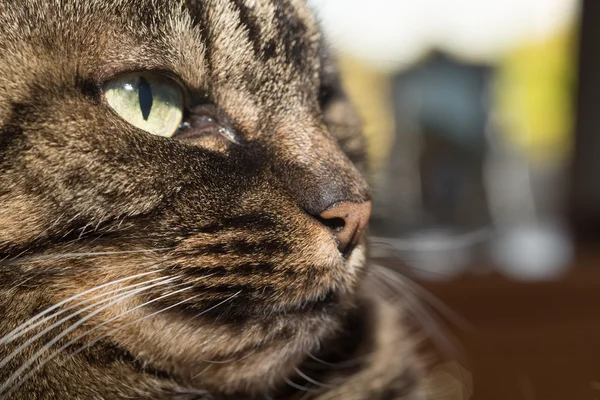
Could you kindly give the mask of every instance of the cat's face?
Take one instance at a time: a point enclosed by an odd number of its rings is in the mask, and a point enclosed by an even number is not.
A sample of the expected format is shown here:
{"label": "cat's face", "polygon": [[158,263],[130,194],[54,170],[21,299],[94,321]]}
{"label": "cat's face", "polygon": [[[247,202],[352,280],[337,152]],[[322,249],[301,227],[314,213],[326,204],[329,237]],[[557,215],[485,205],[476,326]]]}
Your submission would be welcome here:
{"label": "cat's face", "polygon": [[[339,317],[350,303],[364,269],[364,227],[369,211],[369,190],[360,173],[364,148],[355,116],[341,93],[314,20],[302,0],[97,1],[56,3],[32,0],[0,3],[0,257],[6,257],[1,284],[7,287],[27,281],[16,290],[27,292],[40,303],[30,309],[37,311],[88,290],[76,302],[89,299],[88,319],[66,338],[96,327],[81,343],[101,337],[156,368],[187,376],[199,371],[202,360],[241,360],[212,367],[203,376],[204,382],[227,383],[231,390],[254,387],[262,377],[286,373],[290,360],[298,360],[338,327]],[[160,90],[181,93],[182,124],[172,132],[162,125]],[[126,115],[110,99],[111,88],[126,86],[140,102]],[[133,126],[134,113],[141,113],[148,130]],[[116,90],[117,101],[127,101],[123,90]]]}

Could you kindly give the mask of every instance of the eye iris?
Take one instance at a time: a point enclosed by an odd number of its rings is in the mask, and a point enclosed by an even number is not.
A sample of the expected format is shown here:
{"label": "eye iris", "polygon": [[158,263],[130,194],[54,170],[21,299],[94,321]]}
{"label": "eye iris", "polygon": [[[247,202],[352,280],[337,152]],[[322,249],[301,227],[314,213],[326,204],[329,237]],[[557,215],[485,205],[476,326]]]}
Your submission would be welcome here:
{"label": "eye iris", "polygon": [[109,106],[126,121],[132,125],[154,135],[171,137],[176,133],[183,118],[184,104],[183,92],[178,84],[161,74],[148,72],[137,72],[118,77],[106,83],[104,90],[104,96]]}
{"label": "eye iris", "polygon": [[152,107],[153,101],[152,89],[150,85],[146,79],[143,76],[139,78],[138,87],[138,96],[140,108],[142,113],[142,117],[147,121]]}

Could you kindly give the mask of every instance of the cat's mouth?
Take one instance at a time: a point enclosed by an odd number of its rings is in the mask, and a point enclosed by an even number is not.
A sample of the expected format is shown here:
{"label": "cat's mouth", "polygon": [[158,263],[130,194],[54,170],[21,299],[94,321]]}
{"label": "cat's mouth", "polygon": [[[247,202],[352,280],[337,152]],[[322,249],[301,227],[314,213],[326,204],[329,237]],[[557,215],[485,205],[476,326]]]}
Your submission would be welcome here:
{"label": "cat's mouth", "polygon": [[344,258],[343,265],[339,265],[344,272],[331,280],[326,287],[322,287],[319,293],[301,301],[293,301],[279,308],[281,314],[303,314],[326,311],[339,306],[341,304],[351,300],[353,289],[357,282],[361,281],[364,275],[366,259],[364,250],[364,243],[357,243],[352,250]]}
{"label": "cat's mouth", "polygon": [[300,314],[324,311],[328,308],[339,304],[341,300],[341,296],[338,290],[330,289],[317,298],[301,302],[289,304],[282,307],[278,312],[282,314]]}

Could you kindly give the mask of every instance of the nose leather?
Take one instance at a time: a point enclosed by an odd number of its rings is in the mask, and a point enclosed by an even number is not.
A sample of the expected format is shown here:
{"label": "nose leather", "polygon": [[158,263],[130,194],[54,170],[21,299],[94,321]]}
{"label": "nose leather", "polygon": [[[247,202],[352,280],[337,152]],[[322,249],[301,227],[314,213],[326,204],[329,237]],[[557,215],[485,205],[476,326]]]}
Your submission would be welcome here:
{"label": "nose leather", "polygon": [[371,201],[355,202],[342,201],[334,204],[319,214],[318,219],[321,223],[329,228],[334,234],[337,240],[338,245],[338,249],[343,255],[347,256],[356,245],[361,235],[365,231],[371,212],[372,206]]}

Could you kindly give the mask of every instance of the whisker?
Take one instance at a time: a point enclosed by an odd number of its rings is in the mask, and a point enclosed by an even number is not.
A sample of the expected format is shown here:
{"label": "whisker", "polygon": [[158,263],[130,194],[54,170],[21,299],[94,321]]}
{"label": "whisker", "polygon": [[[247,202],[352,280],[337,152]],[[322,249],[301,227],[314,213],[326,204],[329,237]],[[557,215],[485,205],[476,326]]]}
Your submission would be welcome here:
{"label": "whisker", "polygon": [[210,368],[214,365],[212,364],[208,364],[203,370],[196,374],[191,377],[191,379],[194,379],[203,374]]}
{"label": "whisker", "polygon": [[40,238],[47,232],[59,223],[60,220],[64,217],[65,213],[63,212],[56,220],[45,229],[36,235],[34,239],[33,240],[39,239]]}
{"label": "whisker", "polygon": [[[53,359],[64,350],[85,336],[99,328],[127,314],[147,305],[165,298],[190,289],[191,287],[189,286],[182,289],[177,290],[158,297],[143,303],[103,322],[88,330],[70,341],[56,350],[49,356],[40,362],[37,366],[22,377],[18,384],[12,387],[11,391],[7,393],[7,395],[14,391],[19,387],[28,379],[32,377],[36,372]],[[112,334],[130,325],[184,303],[198,296],[196,295],[169,306],[131,322],[124,326],[109,332],[109,333],[98,338],[94,341],[85,345],[68,356],[73,357],[103,338]]]}
{"label": "whisker", "polygon": [[[160,300],[188,290],[192,288],[191,286],[187,286],[187,287],[168,293],[143,303],[105,321],[86,331],[56,351],[61,351],[73,344],[80,339],[86,336],[105,325],[126,315],[138,309]],[[191,300],[201,295],[197,295],[185,299],[179,302],[132,321],[118,328],[114,329],[103,335],[97,337],[87,343],[71,354],[72,357],[87,349],[99,341],[116,333],[130,326],[143,320],[168,310]],[[182,286],[187,283],[181,283],[183,284],[175,285],[174,287]]]}
{"label": "whisker", "polygon": [[225,364],[242,361],[243,360],[248,358],[256,352],[252,351],[247,354],[241,357],[229,358],[231,359],[223,360],[209,360],[200,358],[196,358],[200,361],[212,364]]}
{"label": "whisker", "polygon": [[[233,357],[229,359],[223,360],[210,360],[199,358],[195,358],[199,361],[207,363],[211,365],[216,364],[220,364],[222,365],[235,362],[238,362],[246,359],[253,355],[256,352],[253,350],[246,354],[240,357]],[[193,317],[188,320],[184,325],[178,328],[176,332],[180,331],[185,326],[191,322],[194,319],[214,309],[231,300],[235,297],[239,295],[242,291],[240,290],[217,304],[197,314]],[[205,372],[206,369],[195,375],[191,378],[196,378],[196,377]],[[208,277],[213,275],[209,275]]]}
{"label": "whisker", "polygon": [[319,358],[315,356],[310,352],[306,352],[307,356],[318,363],[323,365],[323,366],[337,369],[341,369],[353,367],[360,363],[368,354],[363,355],[355,358],[343,361],[334,363],[328,362]]}
{"label": "whisker", "polygon": [[[193,299],[201,295],[199,294],[175,304],[145,316],[135,321],[133,321],[121,327],[106,334],[99,338],[94,339],[94,341],[88,344],[83,348],[78,349],[74,354],[76,354],[100,340],[117,332],[123,329],[128,326],[138,322],[142,320],[175,307],[183,303]],[[239,295],[242,291],[239,291],[217,304],[205,310],[193,317],[195,318],[201,315],[214,309],[230,300]],[[199,360],[202,361],[209,362],[210,364],[200,372],[192,377],[193,379],[199,376],[205,372],[214,364],[236,361],[237,360],[228,360],[221,362],[212,362],[204,360]],[[251,353],[238,360],[241,360],[248,357],[253,353]],[[207,278],[212,275],[210,275],[205,277]]]}
{"label": "whisker", "polygon": [[[231,300],[240,294],[241,290],[213,306],[208,309],[204,310],[190,318],[174,332],[174,334],[178,332],[182,329],[193,320],[210,311],[214,309]],[[214,275],[215,274],[209,274],[209,275],[201,277],[197,280],[192,283],[194,284],[200,280],[202,280]],[[212,361],[198,359],[201,361],[210,362]],[[230,362],[227,359],[226,362]],[[219,362],[214,362],[217,363]]]}
{"label": "whisker", "polygon": [[297,374],[308,382],[313,384],[319,387],[326,388],[332,388],[336,386],[328,384],[327,384],[319,382],[314,379],[311,378],[304,373],[298,368],[294,366],[294,370]]}
{"label": "whisker", "polygon": [[[178,278],[178,277],[167,278],[167,281],[162,281],[140,288],[129,291],[122,295],[118,298],[101,307],[74,323],[68,328],[48,342],[39,350],[26,362],[9,377],[0,388],[0,395],[17,379],[19,375],[32,365],[43,353],[65,336],[91,318],[105,309],[136,294],[162,284],[165,284]],[[0,368],[4,365],[24,348],[32,342],[33,338],[15,350],[0,363]],[[36,335],[35,334],[36,339],[56,327],[58,323],[56,323]]]}
{"label": "whisker", "polygon": [[[375,354],[375,351],[371,351],[367,352],[355,357],[342,361],[333,363],[324,360],[318,357],[307,351],[305,353],[308,357],[322,366],[311,365],[311,368],[317,368],[326,370],[329,369],[342,369],[351,368],[356,366],[362,362],[366,361],[370,357]],[[392,289],[383,284],[379,281],[380,277],[376,276],[377,280],[373,282],[373,284],[389,293]],[[400,302],[401,298],[397,293],[392,291],[391,293],[391,297],[395,298],[395,302]],[[405,340],[404,338],[400,338],[399,341]]]}
{"label": "whisker", "polygon": [[29,324],[67,303],[95,291],[106,287],[112,285],[125,281],[148,275],[163,271],[165,269],[160,269],[154,271],[146,272],[123,278],[106,283],[84,291],[79,293],[59,302],[52,306],[37,314],[14,329],[6,335],[0,339],[0,344],[4,344],[9,342],[8,339]]}
{"label": "whisker", "polygon": [[[398,249],[388,242],[382,241],[377,241],[378,238],[374,237],[369,239],[369,243],[373,254],[374,253],[382,248],[389,252],[384,253],[386,257],[394,257],[396,260],[395,268],[401,267],[403,273],[409,275],[417,271],[418,271],[443,278],[448,276],[448,274],[437,271],[433,271],[419,267],[415,262],[406,262],[407,256],[403,252],[403,250]],[[382,258],[382,255],[374,256],[372,253],[371,257],[376,260]]]}
{"label": "whisker", "polygon": [[[112,330],[105,334],[97,337],[81,347],[72,354],[73,356],[90,347],[99,341],[112,335],[124,329],[141,321],[178,306],[200,296],[200,294],[185,299],[179,302],[144,316]],[[193,287],[190,286],[164,295],[146,302],[120,314],[98,325],[94,328],[86,332],[77,338],[78,339],[90,333],[98,328],[135,310],[162,299],[181,292],[188,290]]]}
{"label": "whisker", "polygon": [[238,296],[242,291],[240,290],[222,301],[205,310],[204,310],[192,317],[192,319],[194,319],[211,311],[229,301]]}
{"label": "whisker", "polygon": [[81,231],[78,237],[78,239],[81,239],[83,236],[85,232],[85,231],[90,224],[91,226],[91,223],[89,222],[82,228],[80,228]]}
{"label": "whisker", "polygon": [[107,256],[129,254],[151,253],[154,252],[168,251],[173,249],[171,246],[166,248],[141,249],[137,250],[109,251],[93,252],[78,252],[57,254],[43,255],[30,256],[26,257],[10,259],[9,262],[15,260],[19,260],[19,262],[26,261],[40,261],[60,259],[69,258],[76,258],[96,256]]}
{"label": "whisker", "polygon": [[[114,334],[134,324],[163,312],[180,305],[202,295],[198,294],[177,303],[154,312],[143,317],[141,317],[109,332],[92,340],[77,350],[72,354],[73,356],[77,354],[101,340]],[[99,327],[130,312],[159,300],[168,296],[166,295],[161,296],[161,297],[151,300],[106,321],[99,325]],[[168,294],[169,296],[174,294],[192,288],[190,287]],[[230,300],[233,296],[229,296],[231,297],[222,302]],[[213,275],[208,275],[203,278],[207,278]],[[82,335],[83,336],[87,335],[89,331]],[[214,305],[211,309],[216,307]],[[207,313],[210,309],[205,311]]]}
{"label": "whisker", "polygon": [[[391,282],[405,289],[401,295],[397,291],[396,296],[400,299],[404,299],[408,304],[409,310],[413,316],[434,342],[439,350],[447,357],[451,359],[463,360],[463,357],[458,349],[462,347],[460,343],[452,333],[444,326],[443,322],[439,321],[419,300],[418,293],[415,293],[406,282],[407,278],[382,266],[374,265],[380,275],[373,275],[379,280],[380,284],[387,286],[391,291],[395,288],[391,286]],[[469,390],[469,386],[465,377],[461,375],[463,386]],[[395,291],[401,288],[396,286]],[[465,323],[470,326],[468,322]]]}
{"label": "whisker", "polygon": [[[430,314],[420,303],[414,288],[409,286],[404,280],[410,281],[410,279],[401,276],[397,273],[377,264],[371,264],[375,268],[371,275],[375,278],[372,283],[387,293],[388,297],[392,298],[395,303],[408,302],[409,307],[417,321],[429,334],[428,336],[441,341],[439,337],[439,333],[445,331],[439,322],[434,319]],[[353,367],[364,361],[374,353],[370,352],[361,355],[354,358],[334,363],[326,361],[309,352],[306,352],[307,357],[322,365],[321,369],[341,369]],[[455,353],[454,349],[461,346],[457,343],[452,342],[448,338],[448,342],[437,344],[445,350],[447,356],[451,353]],[[404,284],[401,288],[405,290],[400,290],[400,283]],[[457,320],[460,321],[460,316],[457,315]],[[390,279],[395,285],[390,284]],[[435,296],[430,295],[439,301]],[[465,321],[465,325],[470,325]],[[411,281],[417,287],[418,285]],[[452,337],[449,333],[447,336]],[[398,340],[406,340],[402,338]]]}
{"label": "whisker", "polygon": [[[35,278],[35,276],[31,276],[24,279],[24,280],[20,282],[15,284],[14,287],[20,287],[24,285],[28,282]],[[0,342],[1,344],[1,340]]]}
{"label": "whisker", "polygon": [[[131,264],[125,264],[121,265],[108,266],[90,267],[77,267],[78,270],[95,271],[95,270],[99,271],[112,270],[128,268],[131,268]],[[153,266],[164,263],[165,262],[159,262],[149,261],[151,262],[140,263],[138,262],[134,265],[137,267],[149,266]]]}
{"label": "whisker", "polygon": [[451,237],[427,240],[383,237],[379,237],[373,236],[369,238],[369,242],[374,241],[381,243],[388,244],[398,251],[417,251],[421,252],[428,251],[440,251],[471,247],[488,239],[492,236],[493,232],[491,228],[483,228],[462,234],[458,234]]}
{"label": "whisker", "polygon": [[298,390],[305,392],[313,393],[320,392],[320,390],[319,389],[311,388],[306,387],[295,383],[287,378],[282,379],[285,383]]}
{"label": "whisker", "polygon": [[426,301],[434,309],[439,312],[457,327],[464,331],[472,331],[475,329],[473,325],[463,317],[430,292],[410,279],[403,276],[394,271],[379,265],[373,264],[374,267],[381,269],[381,273],[387,275],[390,279],[394,280],[407,289],[411,291],[420,298]]}
{"label": "whisker", "polygon": [[102,300],[69,315],[62,320],[69,319],[84,312],[92,307],[111,300],[119,296],[105,297],[108,295],[120,292],[126,291],[135,287],[142,286],[157,281],[168,279],[168,277],[160,277],[154,279],[116,289],[103,293],[94,296],[74,304],[57,312],[51,314],[28,326],[6,339],[5,344],[7,344],[17,339],[36,327],[53,318],[57,317],[66,312],[84,304],[89,303],[101,297]]}
{"label": "whisker", "polygon": [[[65,322],[77,315],[78,315],[98,305],[117,298],[119,302],[123,298],[130,297],[130,294],[134,294],[147,289],[148,288],[167,283],[176,278],[165,278],[167,277],[158,279],[162,279],[157,283],[142,288],[125,292],[125,297],[123,293],[90,305],[74,313],[70,314],[56,322],[30,338],[25,342],[19,346],[8,355],[4,359],[0,360],[0,368],[4,367],[8,362],[28,346],[41,337],[53,329],[61,325]],[[108,305],[114,304],[114,301]],[[102,307],[101,310],[107,307]]]}
{"label": "whisker", "polygon": [[[456,341],[449,339],[452,335],[443,327],[442,323],[432,316],[415,295],[410,291],[404,290],[401,297],[406,302],[409,310],[418,323],[427,331],[429,335],[437,344],[446,356],[453,358],[458,355],[455,349],[461,346]],[[381,279],[380,283],[386,286],[391,290],[395,290],[388,279]]]}

